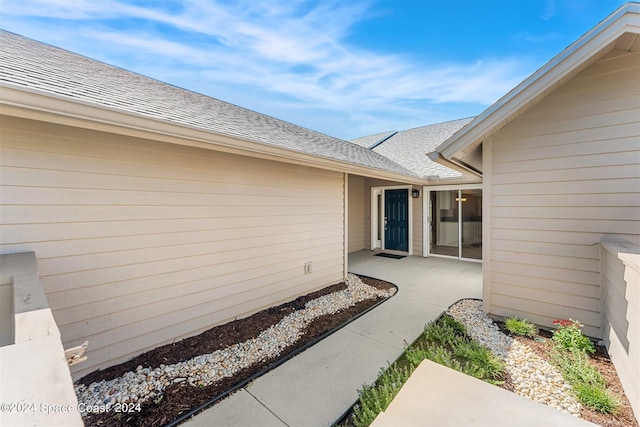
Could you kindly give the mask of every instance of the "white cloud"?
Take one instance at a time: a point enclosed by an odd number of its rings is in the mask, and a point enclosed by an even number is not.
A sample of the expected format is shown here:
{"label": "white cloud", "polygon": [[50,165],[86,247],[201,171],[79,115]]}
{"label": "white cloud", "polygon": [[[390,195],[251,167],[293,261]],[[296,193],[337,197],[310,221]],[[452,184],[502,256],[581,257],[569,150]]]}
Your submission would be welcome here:
{"label": "white cloud", "polygon": [[[171,83],[201,91],[208,86],[229,86],[229,91],[253,88],[250,92],[269,94],[270,101],[260,100],[249,106],[276,104],[276,110],[291,106],[302,112],[311,111],[341,112],[347,121],[367,118],[373,126],[389,117],[396,117],[399,122],[410,123],[412,114],[418,121],[429,103],[464,102],[487,106],[496,100],[524,78],[522,62],[514,59],[498,59],[459,64],[425,64],[412,57],[364,50],[344,42],[353,26],[365,17],[369,6],[367,2],[330,0],[314,3],[302,0],[221,2],[187,1],[174,4],[159,2],[160,6],[151,9],[115,0],[91,1],[42,0],[22,1],[3,0],[4,18],[19,30],[24,29],[33,37],[46,37],[47,33],[55,34],[55,44],[94,57],[162,79],[169,78]],[[213,96],[234,102],[215,93],[206,92]],[[308,120],[297,123],[313,127]]]}
{"label": "white cloud", "polygon": [[539,17],[543,20],[548,20],[554,17],[556,13],[556,1],[554,0],[547,0],[546,5],[546,7],[544,13]]}

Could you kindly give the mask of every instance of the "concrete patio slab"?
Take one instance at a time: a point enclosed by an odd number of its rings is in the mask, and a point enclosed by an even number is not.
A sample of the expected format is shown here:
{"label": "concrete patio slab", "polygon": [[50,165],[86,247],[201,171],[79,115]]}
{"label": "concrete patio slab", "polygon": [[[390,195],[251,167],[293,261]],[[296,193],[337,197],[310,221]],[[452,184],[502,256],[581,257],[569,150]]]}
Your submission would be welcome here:
{"label": "concrete patio slab", "polygon": [[[426,324],[425,319],[435,319],[445,310],[440,306],[400,297],[402,295],[397,295],[384,303],[384,308],[373,310],[346,326],[345,329],[355,332],[361,335],[390,345],[400,350],[404,349],[406,342],[410,342],[422,332]],[[402,317],[402,322],[398,322],[398,317]]]}
{"label": "concrete patio slab", "polygon": [[371,383],[376,379],[381,367],[394,360],[401,354],[402,350],[348,330],[344,329],[339,331],[277,368],[254,381],[248,388],[251,393],[289,426],[328,426],[335,422],[337,417],[352,405],[357,398],[357,391],[365,383]]}
{"label": "concrete patio slab", "polygon": [[279,419],[263,405],[243,388],[228,398],[223,400],[214,406],[204,411],[197,416],[181,425],[185,427],[208,427],[213,426],[226,427],[239,426],[254,427],[286,427],[286,424]]}
{"label": "concrete patio slab", "polygon": [[416,369],[386,410],[374,420],[371,427],[423,426],[427,425],[448,426],[489,426],[493,427],[508,426],[546,427],[551,426],[594,426],[594,424],[479,380],[425,359]]}
{"label": "concrete patio slab", "polygon": [[373,256],[372,251],[360,251],[349,255],[349,271],[388,281],[399,285],[398,297],[410,299],[440,306],[445,309],[458,300],[464,298],[482,298],[482,264],[473,262],[467,262],[443,258],[436,258],[408,257],[401,259],[392,259]]}
{"label": "concrete patio slab", "polygon": [[[249,384],[239,397],[233,396],[193,417],[191,426],[208,425],[230,426],[263,424],[259,415],[262,409],[256,407],[256,402],[279,421],[289,426],[309,426],[332,425],[357,399],[357,390],[375,380],[381,368],[385,367],[402,353],[405,341],[412,342],[421,332],[426,324],[435,319],[451,304],[464,297],[480,297],[482,289],[481,264],[438,258],[409,257],[398,260],[373,256],[371,250],[349,254],[349,271],[391,282],[399,287],[398,294],[357,320]],[[248,412],[255,414],[255,422],[237,417]]]}

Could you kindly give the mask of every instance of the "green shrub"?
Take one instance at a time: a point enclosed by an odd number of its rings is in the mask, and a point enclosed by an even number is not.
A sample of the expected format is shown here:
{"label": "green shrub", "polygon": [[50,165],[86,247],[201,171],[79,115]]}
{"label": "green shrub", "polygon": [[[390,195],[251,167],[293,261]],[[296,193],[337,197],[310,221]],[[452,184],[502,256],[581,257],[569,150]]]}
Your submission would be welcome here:
{"label": "green shrub", "polygon": [[466,327],[461,323],[456,320],[451,316],[447,314],[441,317],[439,324],[444,328],[451,329],[456,336],[464,337],[468,336]]}
{"label": "green shrub", "polygon": [[414,368],[410,366],[401,367],[395,364],[381,371],[376,383],[370,386],[363,386],[363,390],[359,390],[359,400],[357,404],[354,408],[353,422],[356,427],[365,427],[370,425],[378,414],[386,409],[400,389],[410,376]]}
{"label": "green shrub", "polygon": [[469,375],[495,384],[502,378],[504,366],[501,360],[493,355],[489,349],[468,338],[465,326],[448,315],[443,315],[438,322],[432,323],[426,327],[423,335],[431,343],[425,348],[418,348],[408,349],[406,354],[409,361],[417,366],[422,360],[427,359]]}
{"label": "green shrub", "polygon": [[463,326],[450,316],[446,315],[441,318],[439,322],[432,322],[426,326],[423,334],[426,340],[430,341],[437,342],[443,345],[452,345],[459,339],[460,335],[463,335],[467,332]]}
{"label": "green shrub", "polygon": [[583,335],[581,329],[582,325],[577,321],[572,319],[566,320],[555,320],[553,323],[559,328],[554,331],[552,339],[556,345],[565,350],[574,350],[582,352],[586,352],[593,354],[595,350],[593,343],[589,338]]}
{"label": "green shrub", "polygon": [[589,362],[589,357],[585,353],[577,351],[565,351],[557,348],[552,351],[551,356],[552,361],[559,367],[565,379],[572,384],[590,384],[595,386],[606,387],[606,382],[596,367]]}
{"label": "green shrub", "polygon": [[428,351],[420,347],[408,347],[405,351],[404,355],[408,362],[413,366],[417,366],[423,361],[428,358]]}
{"label": "green shrub", "polygon": [[491,354],[490,350],[471,340],[466,334],[466,328],[450,316],[444,315],[436,322],[432,322],[426,326],[422,335],[418,341],[405,349],[404,356],[397,362],[380,372],[378,379],[374,384],[369,386],[365,385],[359,392],[359,401],[353,409],[352,423],[357,427],[369,426],[380,412],[385,410],[414,370],[423,361],[427,359],[464,373],[496,384],[503,373],[503,363]]}
{"label": "green shrub", "polygon": [[523,336],[532,338],[538,334],[538,328],[534,324],[527,321],[527,319],[519,319],[516,317],[512,317],[505,320],[505,327],[511,334],[519,336]]}
{"label": "green shrub", "polygon": [[454,358],[452,353],[444,347],[438,345],[432,344],[426,350],[426,358],[434,362],[450,368],[455,370],[462,371],[462,366],[458,360]]}
{"label": "green shrub", "polygon": [[574,391],[577,397],[583,405],[599,412],[606,414],[612,414],[616,413],[621,404],[620,398],[608,389],[601,387],[588,384],[579,384],[574,386]]}
{"label": "green shrub", "polygon": [[586,353],[574,349],[569,351],[556,347],[552,352],[551,356],[552,360],[560,369],[565,379],[572,385],[574,394],[579,401],[585,406],[600,412],[610,414],[616,412],[621,403],[621,399],[607,388],[605,379],[595,366],[590,363],[589,357]]}
{"label": "green shrub", "polygon": [[481,345],[475,341],[462,341],[452,348],[455,355],[466,361],[462,367],[462,372],[477,378],[494,384],[500,382],[504,371],[504,364],[501,359],[497,357],[486,347]]}

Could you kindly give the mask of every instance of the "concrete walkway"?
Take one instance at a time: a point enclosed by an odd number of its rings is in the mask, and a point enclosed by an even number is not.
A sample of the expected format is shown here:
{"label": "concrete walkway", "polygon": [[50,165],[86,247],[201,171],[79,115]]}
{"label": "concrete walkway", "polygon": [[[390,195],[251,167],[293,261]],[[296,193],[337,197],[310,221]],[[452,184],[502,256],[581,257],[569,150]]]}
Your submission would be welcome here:
{"label": "concrete walkway", "polygon": [[201,413],[182,425],[190,426],[329,426],[357,400],[357,389],[375,380],[381,368],[385,367],[402,353],[405,341],[410,343],[420,334],[426,323],[436,318],[450,305],[463,297],[481,297],[481,264],[444,259],[411,257],[398,260],[373,256],[369,250],[350,254],[349,271],[389,281],[397,285],[400,290],[394,297],[339,331],[256,380],[240,391]]}
{"label": "concrete walkway", "polygon": [[[380,370],[402,353],[406,342],[411,342],[420,334],[427,323],[435,319],[452,304],[462,298],[480,298],[482,289],[481,264],[438,258],[407,257],[399,260],[373,256],[370,250],[349,254],[349,271],[389,281],[397,285],[399,290],[395,296],[360,318],[256,380],[244,388],[183,424],[188,427],[201,426],[330,426],[355,402],[359,388],[374,381]],[[484,420],[493,420],[492,425],[508,425],[509,413],[518,412],[517,402],[521,402],[531,412],[529,405],[544,406],[509,393],[509,412],[501,412],[495,408],[505,408],[502,401],[496,404],[489,396],[496,396],[486,390],[497,388],[479,380],[469,383],[457,375],[447,376],[445,371],[440,370],[454,391],[443,400],[457,406],[440,407],[437,418],[422,419],[424,425],[464,425],[463,421],[477,416],[464,408],[484,408]],[[541,409],[546,416],[559,417],[558,423],[550,425],[572,424],[574,418],[558,411]],[[477,396],[476,405],[467,405],[459,399],[461,388],[466,390],[465,396]],[[421,416],[429,412],[424,405],[417,405]],[[447,424],[440,418],[447,413]]]}

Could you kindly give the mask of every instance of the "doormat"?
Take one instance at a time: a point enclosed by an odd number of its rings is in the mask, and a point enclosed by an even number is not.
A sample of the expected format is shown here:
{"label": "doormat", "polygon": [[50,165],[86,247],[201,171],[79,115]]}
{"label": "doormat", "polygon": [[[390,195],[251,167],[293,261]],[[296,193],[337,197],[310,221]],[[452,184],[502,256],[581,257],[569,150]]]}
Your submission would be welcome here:
{"label": "doormat", "polygon": [[404,255],[400,255],[385,253],[379,253],[374,256],[387,257],[385,258],[400,259],[407,257]]}

